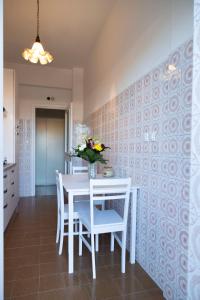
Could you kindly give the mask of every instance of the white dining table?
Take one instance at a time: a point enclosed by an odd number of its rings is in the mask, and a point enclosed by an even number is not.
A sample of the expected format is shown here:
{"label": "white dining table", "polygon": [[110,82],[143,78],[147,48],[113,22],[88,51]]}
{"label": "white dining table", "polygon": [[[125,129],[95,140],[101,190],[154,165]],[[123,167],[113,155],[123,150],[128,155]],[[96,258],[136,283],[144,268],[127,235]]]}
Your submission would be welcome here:
{"label": "white dining table", "polygon": [[[73,274],[74,270],[74,246],[73,223],[74,198],[76,196],[89,195],[90,192],[89,187],[89,181],[88,174],[74,175],[69,175],[63,174],[62,177],[64,190],[68,193],[68,272]],[[135,256],[136,234],[136,215],[137,201],[139,190],[139,186],[132,185],[131,190],[131,213],[130,236],[130,262],[131,264],[135,263]],[[106,179],[102,175],[98,175],[97,178],[102,178]],[[117,178],[116,176],[112,178]]]}

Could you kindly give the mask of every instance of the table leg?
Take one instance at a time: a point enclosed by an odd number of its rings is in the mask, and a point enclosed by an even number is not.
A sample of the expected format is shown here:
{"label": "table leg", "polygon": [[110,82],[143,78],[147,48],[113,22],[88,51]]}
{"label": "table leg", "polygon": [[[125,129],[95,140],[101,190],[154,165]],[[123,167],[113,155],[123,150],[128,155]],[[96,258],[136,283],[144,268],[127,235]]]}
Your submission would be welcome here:
{"label": "table leg", "polygon": [[68,194],[68,212],[69,216],[68,223],[69,221],[68,228],[68,273],[73,273],[74,271],[74,253],[73,236],[73,195],[70,191]]}
{"label": "table leg", "polygon": [[130,246],[130,263],[133,264],[135,263],[135,257],[136,239],[136,216],[137,198],[137,188],[135,188],[132,190],[131,197],[131,223]]}

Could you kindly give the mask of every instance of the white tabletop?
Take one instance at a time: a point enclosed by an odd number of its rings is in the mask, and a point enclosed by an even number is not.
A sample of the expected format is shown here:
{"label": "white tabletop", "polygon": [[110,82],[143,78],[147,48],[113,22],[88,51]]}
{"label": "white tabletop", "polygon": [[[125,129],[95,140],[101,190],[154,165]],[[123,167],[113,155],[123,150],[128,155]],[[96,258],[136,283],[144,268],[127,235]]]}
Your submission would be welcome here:
{"label": "white tabletop", "polygon": [[89,181],[88,174],[79,174],[77,175],[62,175],[63,185],[65,189],[68,193],[70,191],[83,190],[88,190],[89,188]]}
{"label": "white tabletop", "polygon": [[[78,192],[76,191],[83,192],[88,192],[89,190],[89,186],[90,182],[88,176],[88,174],[84,174],[70,175],[66,174],[68,175],[62,175],[63,184],[64,188],[67,192]],[[100,174],[98,174],[96,178],[97,179],[116,179],[114,178],[119,179],[119,177],[104,177]],[[131,189],[139,189],[139,186],[133,185],[132,184]]]}

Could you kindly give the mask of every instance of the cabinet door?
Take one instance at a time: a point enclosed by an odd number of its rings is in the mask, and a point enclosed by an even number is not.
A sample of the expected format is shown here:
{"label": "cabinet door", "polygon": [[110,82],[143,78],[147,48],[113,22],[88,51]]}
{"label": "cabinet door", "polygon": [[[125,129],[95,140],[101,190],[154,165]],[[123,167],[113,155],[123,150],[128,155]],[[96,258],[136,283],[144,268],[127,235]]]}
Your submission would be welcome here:
{"label": "cabinet door", "polygon": [[4,104],[3,104],[6,110],[3,121],[4,123],[4,133],[3,131],[4,139],[4,157],[6,157],[8,162],[14,162],[15,160],[15,75],[14,70],[8,69],[4,69]]}

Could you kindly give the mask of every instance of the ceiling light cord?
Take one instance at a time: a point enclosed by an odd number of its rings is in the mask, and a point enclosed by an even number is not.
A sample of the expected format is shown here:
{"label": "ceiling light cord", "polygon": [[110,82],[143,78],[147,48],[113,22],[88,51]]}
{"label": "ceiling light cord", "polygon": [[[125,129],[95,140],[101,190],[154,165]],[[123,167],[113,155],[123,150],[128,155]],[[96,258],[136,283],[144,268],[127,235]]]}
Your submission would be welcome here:
{"label": "ceiling light cord", "polygon": [[39,0],[37,0],[37,30],[36,41],[39,42],[40,42],[39,33],[40,26],[39,19],[40,9],[39,4]]}

